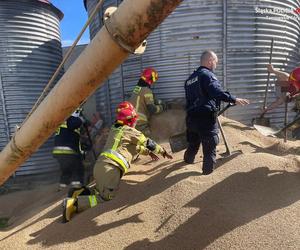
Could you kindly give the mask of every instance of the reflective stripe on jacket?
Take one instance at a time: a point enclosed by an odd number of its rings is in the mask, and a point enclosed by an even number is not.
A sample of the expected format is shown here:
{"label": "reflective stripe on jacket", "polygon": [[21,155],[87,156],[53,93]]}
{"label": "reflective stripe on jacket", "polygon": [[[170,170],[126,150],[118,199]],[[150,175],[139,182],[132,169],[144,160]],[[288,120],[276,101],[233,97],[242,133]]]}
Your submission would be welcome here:
{"label": "reflective stripe on jacket", "polygon": [[52,152],[54,154],[73,154],[71,155],[76,154],[74,155],[78,154],[78,153],[71,148],[69,147],[60,146],[56,146],[56,148],[55,146]]}
{"label": "reflective stripe on jacket", "polygon": [[[132,160],[139,154],[143,155],[147,155],[151,152],[147,147],[147,138],[139,131],[134,128],[130,127],[126,125],[120,126],[112,125],[107,141],[102,154],[100,155],[110,160],[109,163],[113,162],[115,166],[119,167],[123,175],[127,173],[130,166]],[[154,150],[153,148],[153,152],[161,153],[162,149],[157,143]]]}
{"label": "reflective stripe on jacket", "polygon": [[100,156],[104,156],[114,161],[119,164],[123,173],[125,174],[127,173],[130,166],[126,159],[120,154],[117,152],[113,150],[108,150],[100,154],[102,155]]}
{"label": "reflective stripe on jacket", "polygon": [[[82,124],[82,120],[78,117],[76,117],[70,116],[65,122],[60,125],[56,132],[56,134],[54,140],[54,145],[53,154],[76,154],[80,155],[81,153],[80,138],[80,128]],[[66,148],[57,149],[57,147],[64,147]]]}
{"label": "reflective stripe on jacket", "polygon": [[[56,135],[59,135],[61,131],[61,128],[69,129],[68,128],[66,120],[64,123],[60,125],[58,129],[56,131]],[[72,130],[79,135],[80,135],[80,128],[78,128],[76,129]]]}
{"label": "reflective stripe on jacket", "polygon": [[148,123],[151,114],[149,110],[148,111],[148,107],[152,105],[154,110],[155,110],[154,113],[158,113],[162,112],[162,106],[160,105],[156,105],[152,90],[148,87],[142,87],[137,85],[134,89],[132,94],[129,100],[135,107],[137,114],[139,115],[137,125]]}

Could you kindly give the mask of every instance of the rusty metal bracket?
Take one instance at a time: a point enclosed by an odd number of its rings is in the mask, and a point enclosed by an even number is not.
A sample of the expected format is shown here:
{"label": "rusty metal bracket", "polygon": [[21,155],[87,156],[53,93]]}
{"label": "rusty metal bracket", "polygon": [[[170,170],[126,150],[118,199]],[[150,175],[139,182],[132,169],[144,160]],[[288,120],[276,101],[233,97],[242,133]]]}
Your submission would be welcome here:
{"label": "rusty metal bracket", "polygon": [[115,26],[111,21],[111,16],[117,9],[118,8],[113,6],[111,7],[110,7],[105,11],[103,21],[106,29],[114,41],[122,48],[126,51],[132,54],[137,54],[135,55],[143,54],[146,48],[147,42],[146,40],[143,41],[141,45],[137,48],[135,48],[127,44],[126,38],[125,38],[120,34],[118,32]]}
{"label": "rusty metal bracket", "polygon": [[107,17],[107,18],[104,23],[105,26],[108,32],[114,41],[122,48],[128,52],[134,54],[136,49],[127,44],[126,40],[119,34],[118,33],[116,29],[111,21],[110,17]]}

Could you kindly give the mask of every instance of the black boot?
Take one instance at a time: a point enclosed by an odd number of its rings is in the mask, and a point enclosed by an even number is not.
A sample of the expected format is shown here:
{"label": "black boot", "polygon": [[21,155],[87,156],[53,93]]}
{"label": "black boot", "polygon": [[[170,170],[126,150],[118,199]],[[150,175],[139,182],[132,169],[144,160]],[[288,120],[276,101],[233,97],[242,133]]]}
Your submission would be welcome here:
{"label": "black boot", "polygon": [[194,163],[195,155],[190,153],[187,149],[184,154],[184,162],[188,164],[192,164]]}
{"label": "black boot", "polygon": [[203,175],[208,175],[212,173],[213,171],[213,167],[212,169],[208,169],[207,171],[207,169],[203,169],[202,174]]}

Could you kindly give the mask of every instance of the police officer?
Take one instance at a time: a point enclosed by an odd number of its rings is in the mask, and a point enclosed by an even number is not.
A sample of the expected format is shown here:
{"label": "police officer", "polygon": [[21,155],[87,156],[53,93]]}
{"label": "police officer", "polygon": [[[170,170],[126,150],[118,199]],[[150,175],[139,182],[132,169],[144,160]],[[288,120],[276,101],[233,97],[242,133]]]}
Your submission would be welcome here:
{"label": "police officer", "polygon": [[137,84],[134,89],[132,94],[129,100],[129,102],[133,104],[135,108],[138,115],[138,119],[136,127],[139,131],[143,132],[146,136],[150,136],[151,132],[150,131],[149,122],[151,115],[160,113],[165,110],[166,110],[167,106],[164,102],[155,98],[151,89],[151,87],[158,79],[158,74],[156,70],[152,68],[146,68],[143,72]]}
{"label": "police officer", "polygon": [[82,118],[80,118],[80,109],[78,109],[57,129],[54,141],[53,155],[58,161],[61,171],[60,181],[59,188],[62,189],[66,187],[70,184],[74,187],[79,187],[82,185],[84,176],[84,168],[82,162],[82,157],[80,143],[80,128],[83,123]]}
{"label": "police officer", "polygon": [[217,114],[220,109],[220,105],[221,101],[243,105],[249,104],[249,100],[234,97],[229,93],[222,90],[220,83],[213,72],[215,70],[218,63],[218,57],[212,50],[206,50],[201,56],[201,66],[189,76],[185,83],[186,105],[187,116],[186,118],[188,147],[184,155],[184,161],[189,164],[192,164],[200,146],[202,143],[203,153],[203,175],[207,175],[213,172],[213,170],[216,160],[216,147],[219,142],[217,122]]}

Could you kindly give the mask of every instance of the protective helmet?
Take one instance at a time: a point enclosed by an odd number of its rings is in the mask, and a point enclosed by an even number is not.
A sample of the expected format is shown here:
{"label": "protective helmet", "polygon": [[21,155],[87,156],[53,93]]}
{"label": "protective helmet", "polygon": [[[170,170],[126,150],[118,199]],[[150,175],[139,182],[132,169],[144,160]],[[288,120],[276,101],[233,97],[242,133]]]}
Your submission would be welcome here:
{"label": "protective helmet", "polygon": [[135,127],[137,121],[138,115],[136,113],[135,109],[127,108],[122,108],[117,114],[116,122],[119,124],[123,125],[127,125],[131,127]]}
{"label": "protective helmet", "polygon": [[144,69],[144,70],[141,76],[141,77],[147,84],[151,85],[158,80],[158,74],[156,70],[152,68],[148,68]]}
{"label": "protective helmet", "polygon": [[121,102],[118,106],[116,112],[117,110],[117,113],[121,111],[121,110],[125,108],[125,109],[129,109],[133,110],[135,109],[133,105],[129,102],[128,101],[125,101]]}
{"label": "protective helmet", "polygon": [[299,67],[295,69],[290,73],[289,80],[288,80],[290,84],[291,84],[297,88],[298,89],[300,89],[300,67]]}
{"label": "protective helmet", "polygon": [[73,112],[71,116],[76,117],[80,117],[83,110],[84,109],[80,107],[78,108]]}

